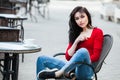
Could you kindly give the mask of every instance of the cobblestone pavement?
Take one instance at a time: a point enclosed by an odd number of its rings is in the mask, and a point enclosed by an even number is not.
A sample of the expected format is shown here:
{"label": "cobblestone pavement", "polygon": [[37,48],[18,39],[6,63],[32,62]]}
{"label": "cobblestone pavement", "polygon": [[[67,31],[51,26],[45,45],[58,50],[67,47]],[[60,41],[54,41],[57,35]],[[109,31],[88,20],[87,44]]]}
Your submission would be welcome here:
{"label": "cobblestone pavement", "polygon": [[[55,53],[60,52],[64,52],[67,46],[68,40],[68,23],[69,15],[71,11],[75,6],[79,5],[84,6],[88,8],[92,15],[93,23],[93,25],[103,29],[105,35],[107,33],[112,35],[114,39],[113,47],[112,48],[108,56],[105,61],[107,63],[105,64],[104,64],[101,70],[98,74],[98,76],[99,80],[119,80],[120,78],[120,68],[119,70],[120,64],[120,57],[119,59],[120,53],[119,55],[120,49],[119,51],[120,45],[119,46],[120,40],[120,23],[116,23],[112,21],[109,21],[101,19],[99,14],[101,3],[98,1],[86,1],[88,0],[82,1],[78,0],[78,1],[58,0],[60,1],[52,0],[51,1],[49,5],[49,14],[48,16],[47,14],[47,18],[43,19],[37,12],[33,13],[36,17],[38,21],[39,22],[35,22],[35,21],[28,18],[28,20],[24,22],[25,34],[25,39],[35,39],[35,43],[41,46],[43,51],[31,54],[25,54],[25,58],[23,64],[21,61],[21,54],[20,56],[19,75],[19,80],[35,80],[36,78],[36,60],[38,56],[42,55],[46,55],[51,56]],[[35,9],[34,11],[36,11]],[[1,78],[0,80],[2,80]],[[48,17],[49,16],[49,19]]]}

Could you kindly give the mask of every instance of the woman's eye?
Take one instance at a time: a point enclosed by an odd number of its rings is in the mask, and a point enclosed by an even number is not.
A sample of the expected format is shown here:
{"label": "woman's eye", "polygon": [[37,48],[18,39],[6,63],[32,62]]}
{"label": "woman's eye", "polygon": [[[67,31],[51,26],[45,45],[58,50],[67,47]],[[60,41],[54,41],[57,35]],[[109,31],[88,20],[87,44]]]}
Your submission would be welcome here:
{"label": "woman's eye", "polygon": [[79,20],[80,18],[84,18],[86,16],[82,15],[79,17],[75,17],[75,20]]}
{"label": "woman's eye", "polygon": [[77,17],[75,17],[75,20],[79,20],[79,18]]}
{"label": "woman's eye", "polygon": [[86,16],[82,15],[79,17],[83,18]]}

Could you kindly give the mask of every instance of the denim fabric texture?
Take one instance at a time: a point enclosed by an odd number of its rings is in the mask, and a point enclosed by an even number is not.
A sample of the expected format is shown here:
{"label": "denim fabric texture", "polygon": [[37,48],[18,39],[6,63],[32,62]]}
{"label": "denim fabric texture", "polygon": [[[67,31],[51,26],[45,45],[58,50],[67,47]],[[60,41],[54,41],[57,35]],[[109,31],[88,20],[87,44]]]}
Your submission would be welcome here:
{"label": "denim fabric texture", "polygon": [[78,49],[75,53],[70,60],[71,61],[65,62],[64,61],[54,58],[55,57],[40,56],[37,60],[37,71],[36,72],[37,74],[41,71],[46,69],[47,68],[51,69],[56,68],[60,70],[63,70],[65,72],[70,71],[74,69],[75,69],[75,74],[77,78],[77,80],[84,80],[91,79],[92,75],[93,77],[93,72],[91,68],[85,65],[79,64],[81,65],[72,65],[72,63],[77,62],[85,62],[91,64],[91,62],[88,50],[84,48],[80,48],[82,49]]}

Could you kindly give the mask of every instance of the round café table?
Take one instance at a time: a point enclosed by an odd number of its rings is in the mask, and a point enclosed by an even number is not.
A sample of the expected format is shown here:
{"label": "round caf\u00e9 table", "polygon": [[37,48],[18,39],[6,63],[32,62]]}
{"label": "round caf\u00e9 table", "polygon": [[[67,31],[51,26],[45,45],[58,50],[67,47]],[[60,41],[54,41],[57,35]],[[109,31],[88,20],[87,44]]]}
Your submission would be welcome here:
{"label": "round caf\u00e9 table", "polygon": [[[1,19],[6,22],[7,25],[5,26],[13,28],[18,28],[19,29],[20,27],[20,36],[19,37],[22,42],[24,39],[24,32],[23,21],[28,19],[27,18],[26,16],[25,16],[13,14],[0,14],[0,19]],[[24,62],[24,54],[22,54],[22,62]],[[6,24],[2,23],[0,24],[4,25]]]}
{"label": "round caf\u00e9 table", "polygon": [[3,76],[3,80],[18,80],[18,76],[19,62],[19,54],[24,54],[22,53],[26,54],[33,53],[41,51],[41,47],[37,45],[33,44],[29,44],[22,42],[0,42],[0,53],[4,53],[5,54],[4,65],[3,72],[2,70]]}

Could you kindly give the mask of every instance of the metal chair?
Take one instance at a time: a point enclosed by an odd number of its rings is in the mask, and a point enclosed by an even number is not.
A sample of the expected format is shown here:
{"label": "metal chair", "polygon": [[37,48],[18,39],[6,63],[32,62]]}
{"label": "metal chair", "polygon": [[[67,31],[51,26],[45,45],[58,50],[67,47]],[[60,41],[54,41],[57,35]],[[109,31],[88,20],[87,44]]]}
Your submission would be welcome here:
{"label": "metal chair", "polygon": [[[113,37],[109,34],[105,34],[104,37],[104,39],[102,51],[100,57],[100,58],[96,63],[92,63],[94,64],[94,68],[93,65],[85,63],[86,62],[79,62],[71,64],[72,65],[78,64],[82,64],[90,66],[94,72],[94,78],[92,79],[97,80],[97,73],[101,70],[102,64],[103,66],[104,61],[109,53],[110,49],[111,50],[113,42]],[[53,56],[54,57],[62,55],[65,55],[65,53],[58,53]],[[66,78],[64,77],[63,77],[64,79]],[[64,74],[65,76],[65,73]],[[72,77],[72,76],[71,75],[71,77]]]}
{"label": "metal chair", "polygon": [[47,14],[49,18],[49,12],[48,5],[50,2],[50,0],[37,0],[38,4],[36,8],[37,8],[38,12],[43,18],[47,17]]}

